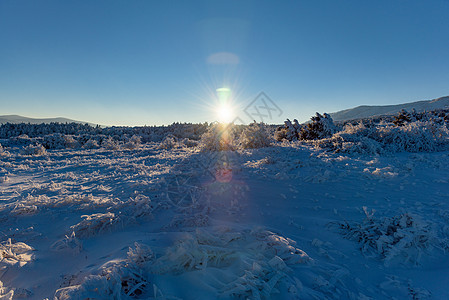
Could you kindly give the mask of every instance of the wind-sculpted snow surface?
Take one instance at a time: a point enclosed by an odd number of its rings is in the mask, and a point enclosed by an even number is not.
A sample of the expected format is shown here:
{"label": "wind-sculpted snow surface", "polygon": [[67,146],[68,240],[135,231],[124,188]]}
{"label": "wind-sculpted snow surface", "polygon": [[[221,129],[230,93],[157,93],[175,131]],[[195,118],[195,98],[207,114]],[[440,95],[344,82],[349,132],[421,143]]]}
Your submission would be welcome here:
{"label": "wind-sculpted snow surface", "polygon": [[[45,136],[15,136],[0,143],[0,298],[59,299],[406,299],[449,299],[447,274],[448,270],[449,206],[448,200],[449,153],[444,151],[445,129],[439,125],[432,126],[425,123],[405,122],[401,125],[350,125],[311,141],[272,141],[270,129],[261,124],[253,124],[249,127],[236,126],[226,134],[220,125],[189,127],[174,125],[165,132],[152,129],[98,129],[84,133],[68,132],[47,132]],[[157,131],[159,135],[157,141],[150,136]],[[206,132],[200,140],[200,128]]]}

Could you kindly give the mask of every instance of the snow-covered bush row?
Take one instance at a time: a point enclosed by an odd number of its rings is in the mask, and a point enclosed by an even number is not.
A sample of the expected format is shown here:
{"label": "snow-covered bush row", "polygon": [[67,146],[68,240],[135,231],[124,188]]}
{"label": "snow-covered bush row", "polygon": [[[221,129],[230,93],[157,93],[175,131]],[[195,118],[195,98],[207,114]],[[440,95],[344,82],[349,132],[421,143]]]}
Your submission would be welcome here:
{"label": "snow-covered bush row", "polygon": [[337,152],[343,152],[352,153],[350,152],[372,154],[386,152],[430,152],[444,150],[449,146],[449,130],[445,124],[440,124],[429,121],[415,121],[399,126],[392,124],[382,124],[367,126],[362,123],[356,125],[348,124],[344,126],[343,130],[336,133],[329,138],[313,141],[313,144],[321,148],[331,150]]}
{"label": "snow-covered bush row", "polygon": [[283,127],[277,129],[274,136],[277,141],[288,140],[288,141],[303,140],[320,148],[337,152],[371,154],[387,152],[429,152],[445,150],[449,148],[449,111],[437,111],[425,113],[407,112],[403,110],[396,116],[381,118],[373,118],[361,119],[358,123],[350,122],[336,126],[328,114],[322,115],[318,114],[308,123],[300,126],[295,119],[293,125],[288,118]]}
{"label": "snow-covered bush row", "polygon": [[391,263],[400,263],[417,265],[420,264],[421,257],[428,254],[436,249],[447,251],[449,248],[449,242],[443,234],[437,224],[424,220],[418,215],[410,213],[405,213],[391,217],[386,217],[378,218],[374,217],[374,211],[370,212],[364,207],[366,217],[364,221],[360,223],[356,223],[343,222],[338,224],[341,231],[344,236],[359,243],[362,253],[368,256],[380,257],[384,262],[385,266]]}
{"label": "snow-covered bush row", "polygon": [[79,136],[84,135],[90,136],[101,135],[110,136],[117,140],[123,137],[136,135],[141,137],[143,142],[154,141],[161,141],[169,132],[178,138],[188,138],[194,140],[198,140],[208,127],[208,124],[174,123],[168,126],[119,127],[114,126],[108,127],[92,126],[88,124],[70,123],[30,124],[20,123],[22,124],[16,124],[7,123],[0,125],[0,139],[6,139],[26,135],[31,138],[40,137],[53,134]]}
{"label": "snow-covered bush row", "polygon": [[267,147],[271,144],[272,140],[271,133],[271,129],[263,123],[257,123],[255,122],[248,125],[243,125],[225,124],[219,123],[211,124],[207,131],[203,134],[199,143],[199,148],[204,151],[226,151],[230,150],[243,149]]}
{"label": "snow-covered bush row", "polygon": [[71,123],[61,123],[39,124],[30,124],[25,123],[15,124],[7,123],[0,126],[0,138],[5,139],[22,135],[26,135],[30,137],[39,137],[51,134],[57,133],[67,135],[92,134],[96,134],[101,133],[102,128],[98,126],[94,127],[87,124]]}
{"label": "snow-covered bush row", "polygon": [[[133,150],[139,148],[141,143],[154,142],[161,142],[169,136],[174,137],[176,141],[175,147],[194,147],[208,127],[208,123],[202,124],[186,124],[174,123],[170,126],[120,127],[93,127],[87,124],[83,125],[74,123],[66,124],[53,123],[49,124],[7,124],[0,125],[0,138],[3,145],[10,147],[23,147],[31,145],[40,144],[47,149],[55,149],[78,148],[92,149],[103,148],[108,150],[125,149]],[[162,147],[171,148],[166,142]]]}
{"label": "snow-covered bush row", "polygon": [[[272,140],[271,128],[262,123],[253,123],[249,125],[219,124],[183,124],[175,123],[169,126],[151,127],[105,127],[107,128],[74,125],[53,123],[36,125],[26,124],[6,124],[0,126],[0,140],[2,137],[2,144],[11,147],[26,147],[32,145],[40,144],[46,149],[56,149],[77,148],[94,149],[101,148],[109,150],[126,149],[132,150],[140,148],[141,143],[154,142],[160,142],[159,148],[168,150],[174,148],[194,147],[198,145],[204,150],[229,150],[266,147],[270,145]],[[5,128],[10,131],[2,133]]]}

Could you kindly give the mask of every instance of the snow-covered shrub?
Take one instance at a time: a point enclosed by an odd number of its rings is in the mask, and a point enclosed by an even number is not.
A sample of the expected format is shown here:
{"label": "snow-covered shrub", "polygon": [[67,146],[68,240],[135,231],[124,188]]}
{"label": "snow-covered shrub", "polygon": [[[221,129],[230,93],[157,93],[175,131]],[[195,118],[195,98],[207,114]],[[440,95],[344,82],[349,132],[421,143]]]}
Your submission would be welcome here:
{"label": "snow-covered shrub", "polygon": [[127,149],[132,150],[139,148],[141,145],[141,137],[136,135],[134,135],[125,143],[124,143],[123,147]]}
{"label": "snow-covered shrub", "polygon": [[402,263],[420,264],[421,256],[435,249],[449,250],[449,243],[443,238],[439,236],[438,230],[434,224],[425,221],[418,215],[409,213],[405,213],[391,217],[374,218],[374,211],[370,212],[364,207],[366,218],[362,223],[352,223],[344,222],[339,224],[342,234],[349,239],[357,241],[360,245],[360,248],[363,254],[378,256],[384,261],[385,265],[389,265],[392,261],[398,261]]}
{"label": "snow-covered shrub", "polygon": [[299,140],[312,140],[326,138],[331,136],[337,131],[337,127],[335,125],[331,116],[326,113],[322,115],[317,112],[316,115],[311,118],[311,122],[306,125],[307,126],[302,127],[299,133]]}
{"label": "snow-covered shrub", "polygon": [[214,123],[216,124],[211,124],[207,131],[202,135],[199,144],[199,148],[204,151],[221,151],[232,150],[236,148],[236,140],[235,133],[236,129],[234,124],[230,124]]}
{"label": "snow-covered shrub", "polygon": [[6,151],[4,147],[0,144],[0,156],[8,156],[11,154],[7,151]]}
{"label": "snow-covered shrub", "polygon": [[162,141],[157,148],[162,149],[168,150],[179,147],[177,139],[174,135],[170,134],[168,134]]}
{"label": "snow-covered shrub", "polygon": [[89,215],[82,215],[83,220],[77,224],[70,227],[76,235],[81,238],[86,238],[94,236],[101,233],[108,232],[115,228],[119,227],[122,223],[121,219],[113,213],[110,212],[106,213],[100,213]]}
{"label": "snow-covered shrub", "polygon": [[269,133],[264,123],[258,123],[254,122],[244,128],[242,132],[239,137],[239,147],[244,149],[268,147],[271,143],[271,138]]}
{"label": "snow-covered shrub", "polygon": [[284,126],[279,127],[276,129],[274,138],[278,141],[286,140],[290,141],[297,140],[299,137],[299,133],[301,129],[301,126],[295,118],[292,125],[291,121],[288,119],[284,122]]}
{"label": "snow-covered shrub", "polygon": [[30,145],[23,148],[21,152],[22,155],[35,155],[37,156],[46,155],[47,153],[46,149],[40,144],[35,144],[37,145]]}

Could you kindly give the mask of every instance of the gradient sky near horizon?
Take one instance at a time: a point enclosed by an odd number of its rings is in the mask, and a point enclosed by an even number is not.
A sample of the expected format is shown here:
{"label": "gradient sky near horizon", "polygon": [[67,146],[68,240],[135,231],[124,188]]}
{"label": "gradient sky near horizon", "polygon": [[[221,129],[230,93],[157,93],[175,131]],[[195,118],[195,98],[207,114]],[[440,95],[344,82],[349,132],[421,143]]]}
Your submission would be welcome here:
{"label": "gradient sky near horizon", "polygon": [[260,91],[265,92],[282,111],[282,115],[274,117],[269,123],[281,123],[287,118],[305,121],[316,112],[332,112],[360,105],[387,105],[435,98],[449,95],[449,0],[368,0],[252,1],[97,1],[44,1],[2,0],[0,4],[0,115],[15,114],[31,117],[65,117],[105,125],[158,125],[176,122],[210,122],[217,119],[213,111],[218,102],[217,89],[225,87],[231,90],[235,114],[244,118],[242,111]]}

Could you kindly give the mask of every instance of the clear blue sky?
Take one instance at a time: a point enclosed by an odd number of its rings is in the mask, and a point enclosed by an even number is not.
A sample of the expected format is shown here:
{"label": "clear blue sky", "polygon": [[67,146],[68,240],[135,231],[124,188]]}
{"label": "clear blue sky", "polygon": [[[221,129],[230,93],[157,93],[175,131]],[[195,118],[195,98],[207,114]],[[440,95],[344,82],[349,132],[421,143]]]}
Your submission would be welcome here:
{"label": "clear blue sky", "polygon": [[[449,95],[449,0],[425,0],[281,1],[42,1],[1,0],[0,5],[0,115],[17,114],[33,117],[65,117],[108,125],[144,125],[213,121],[217,117],[210,111],[217,103],[216,88],[227,87],[231,88],[234,105],[244,108],[259,92],[263,91],[282,109],[283,114],[271,122],[281,123],[286,117],[306,121],[315,111],[331,112],[356,106],[393,104],[434,98]],[[236,109],[236,114],[243,116],[242,112]]]}

